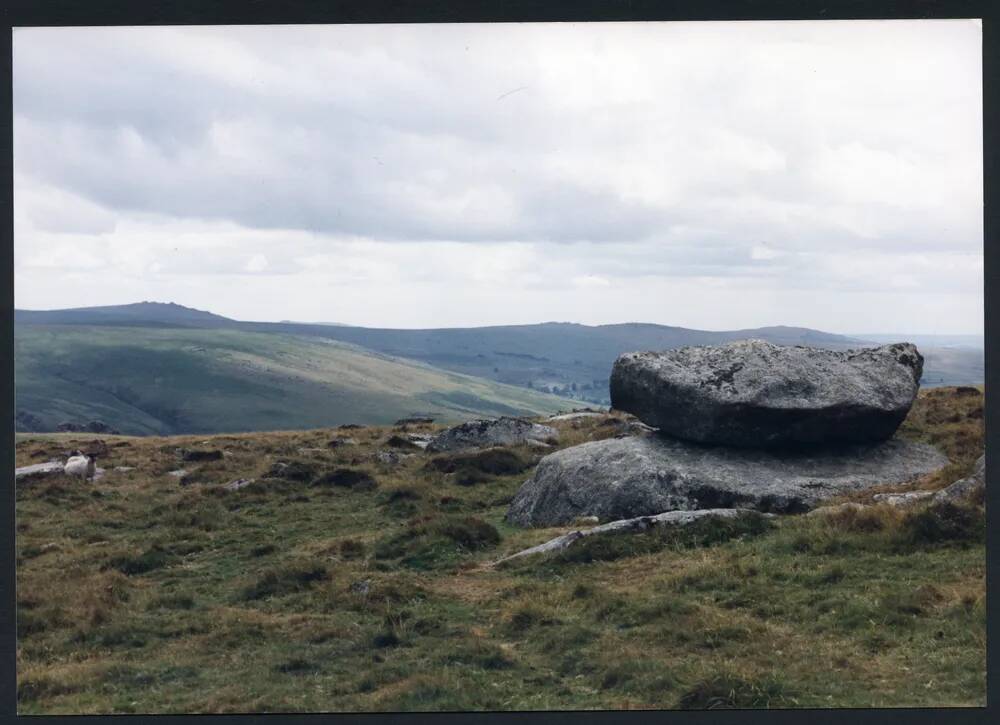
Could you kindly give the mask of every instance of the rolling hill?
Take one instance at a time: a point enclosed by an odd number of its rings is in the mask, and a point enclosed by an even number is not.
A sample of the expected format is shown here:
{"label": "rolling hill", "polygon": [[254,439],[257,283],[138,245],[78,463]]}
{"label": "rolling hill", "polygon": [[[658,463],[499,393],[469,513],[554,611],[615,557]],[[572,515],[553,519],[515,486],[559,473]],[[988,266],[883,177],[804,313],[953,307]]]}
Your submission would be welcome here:
{"label": "rolling hill", "polygon": [[480,415],[526,415],[551,413],[572,408],[572,401],[546,394],[434,368],[419,362],[398,359],[334,340],[229,329],[200,329],[186,326],[138,325],[134,320],[128,325],[15,325],[15,370],[16,408],[35,430],[55,430],[60,423],[99,420],[127,434],[201,433],[311,428],[350,423],[386,424],[411,414],[426,414],[451,423]]}
{"label": "rolling hill", "polygon": [[[614,358],[624,351],[666,349],[687,345],[717,344],[740,339],[757,338],[784,345],[798,344],[842,349],[880,344],[883,340],[867,340],[803,328],[778,326],[728,331],[709,331],[642,323],[629,323],[594,326],[557,322],[528,325],[433,329],[390,329],[314,323],[240,321],[176,305],[147,302],[123,306],[44,311],[14,311],[17,325],[114,325],[224,329],[256,333],[273,333],[340,341],[386,355],[418,361],[440,369],[560,395],[587,404],[609,404],[607,381]],[[979,384],[985,379],[982,349],[937,345],[929,338],[918,343],[925,357],[924,385]]]}

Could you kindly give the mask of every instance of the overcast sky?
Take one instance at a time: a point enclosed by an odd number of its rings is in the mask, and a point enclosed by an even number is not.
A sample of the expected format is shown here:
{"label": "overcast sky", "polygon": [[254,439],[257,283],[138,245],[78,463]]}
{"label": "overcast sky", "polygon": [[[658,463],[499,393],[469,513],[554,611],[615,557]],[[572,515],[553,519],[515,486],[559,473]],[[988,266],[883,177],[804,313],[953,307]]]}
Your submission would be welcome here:
{"label": "overcast sky", "polygon": [[18,308],[41,309],[167,300],[241,319],[323,321],[387,327],[430,327],[570,321],[591,324],[639,321],[712,329],[788,324],[841,332],[978,333],[983,327],[981,29],[977,20],[932,21],[89,28],[18,29],[14,33],[15,295]]}

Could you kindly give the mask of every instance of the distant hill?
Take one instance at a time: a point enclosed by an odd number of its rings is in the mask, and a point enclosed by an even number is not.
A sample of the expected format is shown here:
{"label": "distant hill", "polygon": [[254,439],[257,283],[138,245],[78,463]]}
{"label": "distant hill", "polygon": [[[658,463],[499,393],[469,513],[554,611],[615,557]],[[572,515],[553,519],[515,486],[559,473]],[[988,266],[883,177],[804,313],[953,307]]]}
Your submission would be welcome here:
{"label": "distant hill", "polygon": [[220,325],[224,326],[235,321],[209,312],[194,309],[171,303],[145,302],[124,305],[41,311],[15,310],[15,323],[34,324],[65,324],[106,325],[117,324],[170,325],[198,327]]}
{"label": "distant hill", "polygon": [[[798,327],[776,326],[726,331],[709,331],[645,323],[628,323],[592,326],[563,322],[470,328],[406,329],[373,328],[317,323],[239,321],[171,304],[141,303],[137,305],[38,312],[15,311],[15,321],[23,325],[76,324],[104,325],[113,324],[221,329],[320,338],[352,344],[385,355],[424,363],[437,368],[519,387],[553,393],[588,404],[609,405],[608,380],[614,359],[623,352],[634,350],[662,350],[688,345],[718,344],[740,339],[757,338],[784,345],[797,344],[838,349],[875,345],[882,343]],[[984,380],[982,350],[920,346],[925,358],[925,384],[978,384]]]}
{"label": "distant hill", "polygon": [[32,430],[55,430],[60,423],[99,420],[126,434],[208,433],[325,427],[346,423],[387,424],[414,414],[430,415],[443,422],[456,422],[477,416],[538,415],[571,409],[573,402],[546,394],[433,368],[419,362],[401,360],[336,341],[282,334],[153,325],[43,325],[22,323],[15,326],[15,396],[20,431],[28,420]]}

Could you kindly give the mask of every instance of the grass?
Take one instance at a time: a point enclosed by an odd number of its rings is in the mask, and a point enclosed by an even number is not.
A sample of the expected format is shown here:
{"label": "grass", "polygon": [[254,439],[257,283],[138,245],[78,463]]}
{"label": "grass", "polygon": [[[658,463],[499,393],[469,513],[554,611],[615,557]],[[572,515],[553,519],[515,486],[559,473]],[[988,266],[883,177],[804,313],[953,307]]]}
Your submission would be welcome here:
{"label": "grass", "polygon": [[571,409],[573,400],[449,371],[379,353],[347,343],[273,332],[133,326],[17,325],[15,332],[15,380],[18,409],[34,415],[51,431],[64,421],[83,422],[98,418],[123,433],[142,435],[311,428],[358,422],[388,425],[417,411],[452,423],[483,415],[537,415]]}
{"label": "grass", "polygon": [[[724,521],[680,531],[606,539],[553,558],[524,559],[497,569],[485,565],[569,529],[518,530],[502,521],[508,503],[538,455],[517,447],[478,456],[434,456],[420,452],[392,467],[372,460],[393,433],[387,428],[351,429],[358,446],[326,447],[336,430],[161,438],[105,437],[107,477],[91,485],[56,477],[17,490],[18,709],[22,714],[454,710],[621,709],[666,708],[980,706],[985,703],[985,593],[984,518],[981,508],[902,511],[884,505],[833,516]],[[900,435],[935,441],[953,460],[951,477],[963,476],[982,449],[981,398],[942,389],[923,393]],[[94,435],[18,435],[15,458],[21,466],[90,441]],[[616,427],[598,418],[560,422],[561,447],[614,434]],[[164,474],[178,466],[176,448],[224,450],[223,459],[188,462],[188,486]],[[319,483],[340,470],[370,476],[378,486]],[[297,479],[265,476],[278,461],[312,472]],[[487,479],[471,487],[456,480],[460,470],[476,470]],[[233,493],[221,486],[239,477],[257,482]],[[933,475],[910,486],[933,488],[949,482]]]}

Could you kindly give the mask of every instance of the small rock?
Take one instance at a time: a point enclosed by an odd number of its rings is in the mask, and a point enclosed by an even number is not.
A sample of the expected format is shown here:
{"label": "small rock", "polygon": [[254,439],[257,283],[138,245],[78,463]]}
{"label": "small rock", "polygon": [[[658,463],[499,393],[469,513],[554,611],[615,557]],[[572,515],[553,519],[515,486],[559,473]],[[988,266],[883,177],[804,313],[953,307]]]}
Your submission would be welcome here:
{"label": "small rock", "polygon": [[255,479],[245,479],[241,478],[230,482],[222,486],[222,488],[227,491],[236,491],[241,489],[254,483]]}
{"label": "small rock", "polygon": [[327,443],[327,447],[332,449],[349,446],[355,446],[360,443],[354,438],[350,437],[345,437],[343,438],[334,438]]}
{"label": "small rock", "polygon": [[542,544],[521,551],[497,561],[495,565],[501,564],[511,560],[534,554],[547,554],[565,550],[587,537],[642,533],[660,527],[689,525],[706,518],[737,518],[743,516],[760,516],[760,512],[743,509],[733,508],[667,512],[661,514],[614,521],[588,529],[572,531]]}
{"label": "small rock", "polygon": [[166,475],[174,477],[180,479],[187,475],[188,471],[185,469],[179,469],[172,471],[168,472]]}
{"label": "small rock", "polygon": [[373,456],[373,460],[380,464],[388,466],[396,466],[402,463],[413,455],[395,451],[379,450]]}
{"label": "small rock", "polygon": [[547,420],[552,422],[559,421],[570,421],[591,418],[599,418],[604,416],[604,413],[591,411],[579,411],[575,412],[561,414],[549,417]]}
{"label": "small rock", "polygon": [[124,466],[116,466],[113,470],[117,472],[126,472],[131,471],[136,469],[134,467]]}
{"label": "small rock", "polygon": [[365,596],[369,593],[371,586],[371,580],[365,579],[367,580],[361,580],[355,581],[350,584],[350,591],[355,594]]}
{"label": "small rock", "polygon": [[395,424],[396,426],[415,425],[430,424],[434,422],[434,417],[416,416],[411,417],[408,417],[397,420]]}
{"label": "small rock", "polygon": [[15,469],[15,482],[24,482],[62,473],[64,472],[64,466],[62,462],[58,461],[50,461],[45,463],[35,464]]}
{"label": "small rock", "polygon": [[934,492],[924,491],[910,491],[912,492],[874,494],[873,501],[880,503],[885,503],[892,506],[899,507],[907,507],[934,496]]}
{"label": "small rock", "polygon": [[986,483],[985,472],[985,454],[977,460],[969,477],[955,482],[935,493],[933,497],[933,504],[952,503],[962,500],[984,495]]}
{"label": "small rock", "polygon": [[559,440],[559,433],[555,428],[534,423],[518,418],[502,417],[497,419],[481,419],[469,421],[448,429],[433,437],[426,449],[431,452],[445,452],[467,448],[480,448],[498,446],[524,445],[532,440],[546,442]]}

